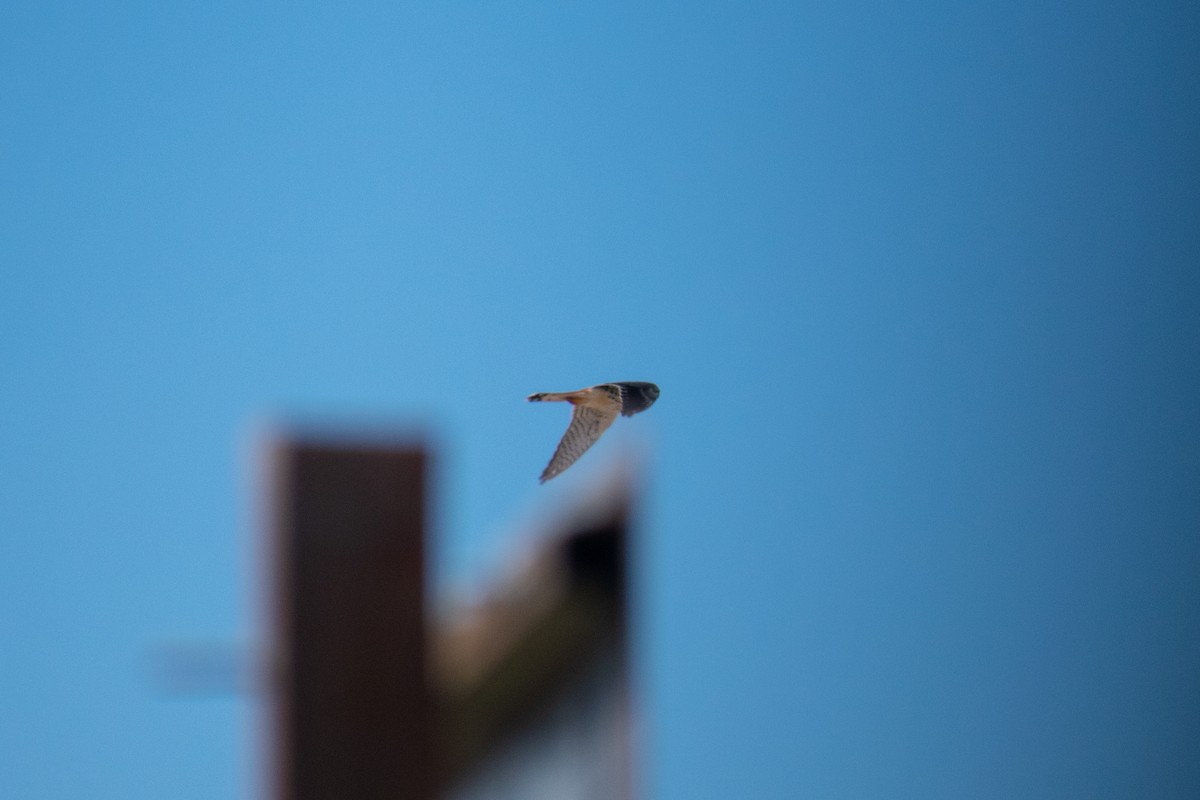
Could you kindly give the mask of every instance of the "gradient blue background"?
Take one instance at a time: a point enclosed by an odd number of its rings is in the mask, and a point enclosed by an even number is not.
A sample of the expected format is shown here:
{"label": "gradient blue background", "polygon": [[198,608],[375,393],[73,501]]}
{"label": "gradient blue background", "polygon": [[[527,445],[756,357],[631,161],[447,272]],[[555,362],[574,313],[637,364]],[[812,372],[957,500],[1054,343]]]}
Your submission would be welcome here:
{"label": "gradient blue background", "polygon": [[[156,690],[147,654],[166,642],[253,640],[257,584],[253,465],[255,432],[265,419],[382,420],[429,432],[437,448],[438,577],[468,592],[528,521],[546,518],[637,441],[648,452],[638,669],[648,752],[641,781],[653,798],[1197,798],[1200,781],[1200,6],[1190,2],[960,3],[402,4],[12,3],[0,9],[0,795],[6,798],[250,797],[258,763],[251,697],[176,698]],[[525,394],[615,379],[654,379],[664,391],[652,412],[622,423],[572,471],[544,488],[535,481],[567,419],[565,409],[525,405]]]}

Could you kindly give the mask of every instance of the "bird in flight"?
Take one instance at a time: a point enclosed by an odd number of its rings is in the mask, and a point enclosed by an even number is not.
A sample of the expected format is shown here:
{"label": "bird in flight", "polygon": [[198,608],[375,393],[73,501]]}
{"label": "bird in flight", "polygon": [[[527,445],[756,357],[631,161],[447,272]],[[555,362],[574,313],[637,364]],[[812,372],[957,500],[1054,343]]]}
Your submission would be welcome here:
{"label": "bird in flight", "polygon": [[564,471],[597,441],[619,415],[631,416],[649,408],[659,397],[660,391],[657,385],[647,382],[616,382],[601,384],[575,391],[555,393],[537,393],[527,396],[529,402],[564,401],[572,404],[572,418],[569,426],[558,445],[552,458],[540,477],[540,482],[544,483]]}

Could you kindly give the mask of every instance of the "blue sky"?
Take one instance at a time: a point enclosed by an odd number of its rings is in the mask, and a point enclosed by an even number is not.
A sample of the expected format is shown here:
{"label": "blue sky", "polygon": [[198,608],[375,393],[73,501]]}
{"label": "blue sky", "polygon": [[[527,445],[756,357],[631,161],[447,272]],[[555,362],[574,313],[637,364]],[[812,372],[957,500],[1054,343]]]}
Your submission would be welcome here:
{"label": "blue sky", "polygon": [[[253,640],[258,586],[252,460],[256,432],[266,420],[388,421],[437,445],[438,580],[469,589],[524,525],[558,509],[630,445],[647,451],[637,670],[648,746],[642,784],[654,798],[1185,798],[1200,790],[1200,148],[1200,12],[1190,3],[683,4],[127,4],[7,3],[0,16],[0,568],[0,788],[4,797],[229,797],[254,793],[256,743],[249,697],[168,698],[155,688],[147,656],[165,642]],[[572,471],[542,488],[536,479],[566,421],[565,410],[524,404],[525,394],[613,380],[655,380],[664,393],[652,412],[623,422]]]}

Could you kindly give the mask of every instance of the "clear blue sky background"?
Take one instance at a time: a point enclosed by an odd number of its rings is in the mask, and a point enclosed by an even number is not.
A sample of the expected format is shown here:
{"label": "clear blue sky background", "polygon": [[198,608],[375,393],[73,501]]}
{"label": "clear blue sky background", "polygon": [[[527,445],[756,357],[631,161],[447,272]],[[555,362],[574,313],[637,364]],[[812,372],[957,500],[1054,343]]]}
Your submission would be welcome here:
{"label": "clear blue sky background", "polygon": [[[1200,9],[1192,2],[493,4],[14,3],[0,9],[0,788],[3,798],[248,797],[255,782],[255,742],[249,698],[174,699],[155,690],[146,655],[165,641],[250,640],[256,631],[252,433],[263,418],[384,419],[428,427],[437,446],[438,571],[443,583],[469,585],[508,544],[513,528],[566,502],[630,442],[645,441],[649,454],[638,671],[649,747],[643,782],[654,798],[1194,798],[1200,794]],[[653,379],[664,391],[652,412],[622,423],[572,471],[544,488],[535,481],[567,419],[565,409],[525,405],[524,395],[615,379]]]}

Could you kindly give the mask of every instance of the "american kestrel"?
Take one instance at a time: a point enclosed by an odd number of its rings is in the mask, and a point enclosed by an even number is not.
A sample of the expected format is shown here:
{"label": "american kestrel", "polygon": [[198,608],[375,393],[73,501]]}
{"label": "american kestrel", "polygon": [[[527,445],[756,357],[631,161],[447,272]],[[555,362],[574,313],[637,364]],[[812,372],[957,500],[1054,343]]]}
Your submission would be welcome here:
{"label": "american kestrel", "polygon": [[542,484],[567,469],[589,448],[593,445],[619,415],[631,416],[647,409],[659,398],[660,391],[657,385],[647,382],[616,382],[601,384],[571,392],[551,393],[537,393],[527,396],[529,402],[566,401],[573,405],[571,422],[540,478]]}

